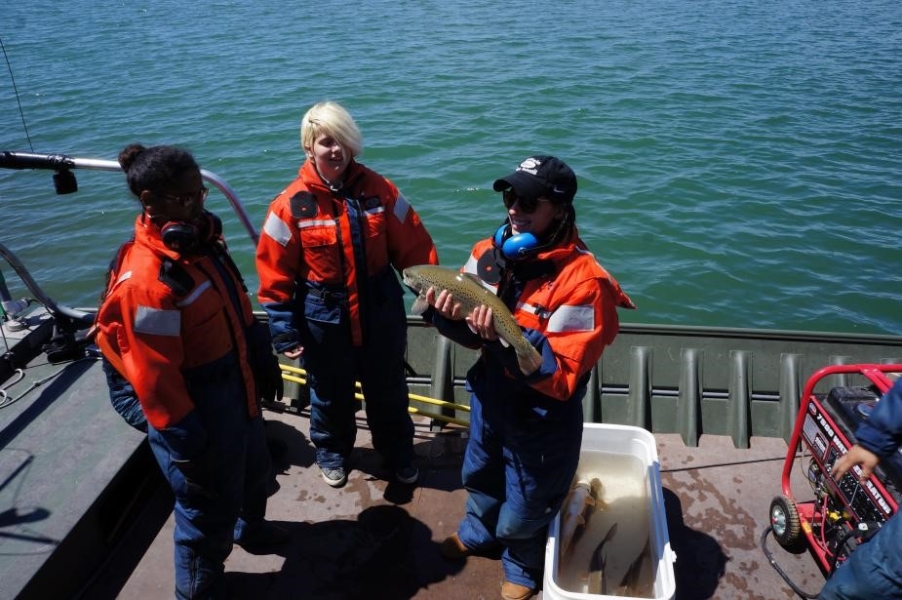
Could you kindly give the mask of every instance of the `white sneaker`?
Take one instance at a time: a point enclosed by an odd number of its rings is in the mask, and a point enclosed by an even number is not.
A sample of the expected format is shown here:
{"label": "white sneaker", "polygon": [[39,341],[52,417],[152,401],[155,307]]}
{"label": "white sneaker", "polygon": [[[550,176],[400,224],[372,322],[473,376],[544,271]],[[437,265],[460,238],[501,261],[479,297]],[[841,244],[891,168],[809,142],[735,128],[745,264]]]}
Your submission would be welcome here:
{"label": "white sneaker", "polygon": [[332,468],[325,467],[327,468],[321,468],[323,480],[329,485],[334,488],[339,488],[343,486],[347,483],[347,476],[344,469],[342,467]]}

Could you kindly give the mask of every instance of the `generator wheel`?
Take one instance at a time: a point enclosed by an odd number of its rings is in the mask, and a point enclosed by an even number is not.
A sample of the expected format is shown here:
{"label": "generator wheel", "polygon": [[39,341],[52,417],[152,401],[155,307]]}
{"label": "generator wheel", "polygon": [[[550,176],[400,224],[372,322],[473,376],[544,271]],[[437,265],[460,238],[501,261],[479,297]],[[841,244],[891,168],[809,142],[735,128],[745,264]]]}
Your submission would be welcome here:
{"label": "generator wheel", "polygon": [[770,510],[770,521],[774,536],[780,545],[786,550],[792,553],[799,554],[805,551],[805,541],[801,531],[801,523],[798,510],[793,500],[781,495],[774,498],[771,503]]}

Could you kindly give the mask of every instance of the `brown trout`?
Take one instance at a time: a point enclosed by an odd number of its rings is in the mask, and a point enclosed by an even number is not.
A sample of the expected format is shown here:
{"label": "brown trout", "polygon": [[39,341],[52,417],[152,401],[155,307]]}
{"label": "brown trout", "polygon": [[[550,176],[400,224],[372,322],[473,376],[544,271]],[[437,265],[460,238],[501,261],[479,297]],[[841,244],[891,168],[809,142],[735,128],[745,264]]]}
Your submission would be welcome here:
{"label": "brown trout", "polygon": [[572,487],[560,511],[560,528],[559,543],[561,560],[566,560],[567,554],[572,544],[579,538],[580,534],[585,528],[588,520],[595,510],[605,510],[607,506],[601,497],[602,484],[598,478],[594,478],[590,481],[582,479],[577,481]]}
{"label": "brown trout", "polygon": [[463,315],[469,315],[478,305],[484,305],[492,309],[494,327],[503,344],[514,348],[520,369],[526,375],[534,373],[542,365],[542,357],[523,335],[519,325],[509,310],[497,296],[487,289],[472,275],[463,273],[444,267],[432,265],[417,265],[403,270],[403,283],[419,294],[411,309],[412,313],[419,314],[426,310],[428,304],[425,299],[425,294],[430,287],[434,288],[437,296],[442,290],[449,290],[455,302],[460,303]]}

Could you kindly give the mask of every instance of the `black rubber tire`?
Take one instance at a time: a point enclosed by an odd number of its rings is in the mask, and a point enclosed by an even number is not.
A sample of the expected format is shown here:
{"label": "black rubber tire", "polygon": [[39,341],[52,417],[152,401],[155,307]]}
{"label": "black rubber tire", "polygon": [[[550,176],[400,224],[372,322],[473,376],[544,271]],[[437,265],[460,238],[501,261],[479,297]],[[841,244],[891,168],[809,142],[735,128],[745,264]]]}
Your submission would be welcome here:
{"label": "black rubber tire", "polygon": [[802,533],[800,517],[795,502],[787,497],[781,495],[774,498],[771,503],[769,513],[771,525],[775,539],[786,550],[795,554],[800,554],[806,550],[806,541]]}

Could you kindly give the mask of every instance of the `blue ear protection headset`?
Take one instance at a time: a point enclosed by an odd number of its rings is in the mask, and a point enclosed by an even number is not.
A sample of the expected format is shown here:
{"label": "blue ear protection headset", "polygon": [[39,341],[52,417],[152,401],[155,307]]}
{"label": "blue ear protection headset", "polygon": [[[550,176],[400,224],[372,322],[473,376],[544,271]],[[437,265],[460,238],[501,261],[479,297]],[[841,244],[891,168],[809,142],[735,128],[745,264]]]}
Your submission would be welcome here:
{"label": "blue ear protection headset", "polygon": [[499,249],[504,257],[509,260],[515,261],[527,258],[536,250],[542,247],[542,245],[534,234],[528,232],[512,235],[510,223],[506,221],[496,231],[493,237],[493,243],[495,247]]}

